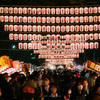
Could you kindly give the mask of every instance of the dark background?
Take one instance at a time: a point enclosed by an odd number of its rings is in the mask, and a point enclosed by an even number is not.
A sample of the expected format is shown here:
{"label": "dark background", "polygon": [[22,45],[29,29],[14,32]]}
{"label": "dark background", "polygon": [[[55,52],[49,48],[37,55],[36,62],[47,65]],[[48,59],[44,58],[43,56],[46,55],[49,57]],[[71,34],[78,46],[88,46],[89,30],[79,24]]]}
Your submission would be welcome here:
{"label": "dark background", "polygon": [[[44,59],[38,59],[38,55],[34,54],[33,55],[33,50],[19,50],[17,46],[18,45],[18,41],[10,41],[9,38],[9,32],[6,32],[2,29],[4,29],[3,23],[0,23],[0,56],[5,55],[6,55],[10,57],[10,59],[14,60],[18,60],[23,61],[27,63],[28,63],[32,62],[30,63],[37,65],[42,65],[40,64],[44,63]],[[14,5],[33,6],[60,6],[60,7],[63,6],[78,6],[78,7],[90,5],[100,5],[100,0],[0,0],[0,5],[7,5],[5,6],[9,5],[14,6]],[[100,47],[99,49],[95,50],[97,49],[89,50],[85,50],[85,53],[84,54],[80,54],[80,58],[78,59],[76,59],[74,60],[81,64],[88,60],[92,60],[98,62],[100,62]],[[16,48],[14,49],[12,49],[12,45],[16,45]],[[35,59],[32,59],[32,57],[35,57]]]}

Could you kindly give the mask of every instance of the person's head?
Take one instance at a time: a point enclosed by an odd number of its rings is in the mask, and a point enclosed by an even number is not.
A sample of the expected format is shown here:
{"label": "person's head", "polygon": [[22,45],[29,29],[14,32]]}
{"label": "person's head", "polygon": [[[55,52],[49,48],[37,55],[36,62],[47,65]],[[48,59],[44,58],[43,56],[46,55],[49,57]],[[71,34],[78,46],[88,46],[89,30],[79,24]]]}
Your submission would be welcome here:
{"label": "person's head", "polygon": [[69,99],[71,97],[72,91],[70,87],[65,87],[64,91],[64,95],[68,97]]}
{"label": "person's head", "polygon": [[44,79],[44,84],[45,86],[49,86],[50,83],[50,79],[47,75]]}
{"label": "person's head", "polygon": [[34,88],[30,86],[24,86],[22,91],[23,93],[23,100],[34,100],[35,88]]}
{"label": "person's head", "polygon": [[3,77],[7,82],[9,78],[9,77],[8,73],[4,73],[3,76]]}
{"label": "person's head", "polygon": [[97,79],[97,75],[94,71],[91,76],[92,78],[96,80]]}
{"label": "person's head", "polygon": [[58,88],[56,83],[52,83],[50,87],[51,93],[57,93],[58,89]]}
{"label": "person's head", "polygon": [[17,81],[20,76],[18,72],[16,72],[12,74],[11,77],[13,80]]}
{"label": "person's head", "polygon": [[88,87],[88,82],[85,78],[83,81],[83,87],[84,89]]}

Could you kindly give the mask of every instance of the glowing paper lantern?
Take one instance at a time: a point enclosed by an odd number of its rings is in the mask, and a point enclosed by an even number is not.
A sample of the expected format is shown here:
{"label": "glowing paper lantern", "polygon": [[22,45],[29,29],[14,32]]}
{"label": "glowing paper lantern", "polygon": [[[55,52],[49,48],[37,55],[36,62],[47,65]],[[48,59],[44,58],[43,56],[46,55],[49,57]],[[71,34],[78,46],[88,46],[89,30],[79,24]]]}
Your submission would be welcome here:
{"label": "glowing paper lantern", "polygon": [[9,35],[9,39],[12,40],[13,40],[13,33],[10,33]]}
{"label": "glowing paper lantern", "polygon": [[25,6],[23,9],[23,14],[27,14],[27,8]]}
{"label": "glowing paper lantern", "polygon": [[59,15],[60,13],[60,8],[56,8],[56,14]]}
{"label": "glowing paper lantern", "polygon": [[21,14],[22,14],[23,10],[20,6],[18,9],[18,13]]}
{"label": "glowing paper lantern", "polygon": [[36,15],[36,11],[37,13],[36,8],[33,8],[32,10],[32,14],[35,15]]}
{"label": "glowing paper lantern", "polygon": [[21,34],[19,34],[19,40],[23,40],[23,35]]}
{"label": "glowing paper lantern", "polygon": [[41,14],[42,10],[41,12],[41,8],[37,8],[37,14]]}
{"label": "glowing paper lantern", "polygon": [[18,34],[14,34],[14,40],[18,40]]}
{"label": "glowing paper lantern", "polygon": [[18,43],[18,47],[19,49],[23,49],[23,43]]}
{"label": "glowing paper lantern", "polygon": [[13,12],[13,7],[10,7],[9,9],[9,13],[12,14]]}

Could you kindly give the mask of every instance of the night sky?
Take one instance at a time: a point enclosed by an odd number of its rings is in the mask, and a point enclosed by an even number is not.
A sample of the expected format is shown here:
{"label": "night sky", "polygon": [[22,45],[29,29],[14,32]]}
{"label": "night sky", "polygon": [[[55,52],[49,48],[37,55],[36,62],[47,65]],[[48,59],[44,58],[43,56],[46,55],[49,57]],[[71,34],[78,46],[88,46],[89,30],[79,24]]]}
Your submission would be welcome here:
{"label": "night sky", "polygon": [[[18,41],[10,41],[9,38],[9,32],[5,32],[3,28],[4,23],[0,23],[0,56],[5,55],[9,56],[10,58],[10,59],[23,61],[29,63],[29,62],[33,63],[37,65],[40,65],[43,61],[44,63],[44,60],[38,59],[38,55],[32,54],[32,55],[30,54],[34,52],[31,50],[18,50],[17,43],[18,45]],[[75,6],[79,5],[77,6],[90,5],[97,5],[99,4],[100,6],[100,0],[0,0],[0,5],[21,5],[19,6],[23,5],[26,6],[24,5],[29,6],[38,6],[36,7],[41,6]],[[80,54],[80,58],[79,59],[75,59],[75,61],[79,62],[81,64],[85,61],[89,59],[90,60],[97,61],[95,62],[100,62],[100,49],[96,49],[98,50],[85,50],[85,53],[84,54]],[[16,49],[12,49],[12,45],[16,45]],[[30,58],[32,57],[35,56],[35,59],[33,60]]]}

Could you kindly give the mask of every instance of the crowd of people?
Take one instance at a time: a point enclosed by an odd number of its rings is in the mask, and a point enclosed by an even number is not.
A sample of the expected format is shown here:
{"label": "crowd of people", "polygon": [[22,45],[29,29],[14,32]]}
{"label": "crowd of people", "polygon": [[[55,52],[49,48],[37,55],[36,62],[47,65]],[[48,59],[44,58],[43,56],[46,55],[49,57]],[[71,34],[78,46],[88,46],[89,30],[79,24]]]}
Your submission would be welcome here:
{"label": "crowd of people", "polygon": [[8,76],[8,73],[1,74],[0,77],[0,100],[100,100],[100,78],[96,73],[89,70],[85,71],[83,71],[80,73],[77,71],[70,71],[66,70],[60,71],[53,71],[47,70],[49,71],[43,70],[45,71],[34,71],[30,76],[30,73],[27,73],[27,76],[24,75],[17,72],[13,73],[12,75]]}

